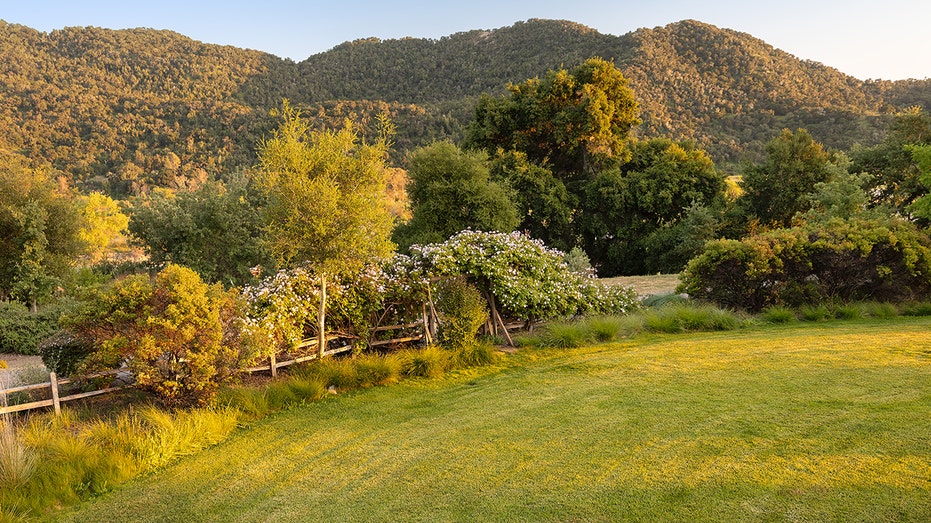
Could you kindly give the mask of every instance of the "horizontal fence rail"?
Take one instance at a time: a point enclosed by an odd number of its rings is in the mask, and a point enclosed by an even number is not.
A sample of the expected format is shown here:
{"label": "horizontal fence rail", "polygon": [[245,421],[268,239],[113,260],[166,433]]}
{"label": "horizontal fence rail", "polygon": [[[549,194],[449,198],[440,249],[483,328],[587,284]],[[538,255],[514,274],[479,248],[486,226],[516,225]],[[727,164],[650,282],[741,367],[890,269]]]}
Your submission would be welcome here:
{"label": "horizontal fence rail", "polygon": [[[126,367],[77,377],[58,380],[54,372],[49,372],[49,381],[36,384],[0,389],[0,398],[4,398],[4,405],[0,407],[0,414],[24,411],[53,406],[56,414],[60,414],[60,403],[119,391],[134,386],[130,383],[121,384],[91,391],[60,396],[60,386],[86,380],[130,373]],[[318,352],[277,362],[277,355],[273,354],[269,357],[268,364],[241,369],[242,373],[269,372],[276,378],[278,369],[299,363],[313,360],[319,357]],[[52,398],[5,406],[5,401],[9,394],[34,391],[49,389]],[[369,346],[375,346],[404,343],[421,340],[426,337],[422,334],[387,340],[370,341]],[[423,325],[422,320],[410,324],[379,327],[372,332],[380,332],[415,328]],[[348,352],[353,349],[352,343],[324,351],[322,355],[327,356]],[[303,341],[297,348],[306,349],[317,346],[317,339]],[[326,343],[341,339],[352,339],[348,336],[332,335],[326,337]]]}

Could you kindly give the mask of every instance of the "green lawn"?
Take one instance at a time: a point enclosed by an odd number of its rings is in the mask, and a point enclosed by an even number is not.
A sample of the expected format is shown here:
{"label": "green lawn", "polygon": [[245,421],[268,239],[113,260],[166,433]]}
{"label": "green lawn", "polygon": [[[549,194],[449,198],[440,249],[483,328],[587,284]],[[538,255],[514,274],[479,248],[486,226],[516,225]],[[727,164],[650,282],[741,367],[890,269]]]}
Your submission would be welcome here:
{"label": "green lawn", "polygon": [[523,351],[496,367],[435,381],[415,381],[354,392],[282,413],[248,427],[225,442],[59,516],[65,521],[832,521],[931,521],[931,318],[799,324],[708,334],[645,336],[626,342],[562,351]]}

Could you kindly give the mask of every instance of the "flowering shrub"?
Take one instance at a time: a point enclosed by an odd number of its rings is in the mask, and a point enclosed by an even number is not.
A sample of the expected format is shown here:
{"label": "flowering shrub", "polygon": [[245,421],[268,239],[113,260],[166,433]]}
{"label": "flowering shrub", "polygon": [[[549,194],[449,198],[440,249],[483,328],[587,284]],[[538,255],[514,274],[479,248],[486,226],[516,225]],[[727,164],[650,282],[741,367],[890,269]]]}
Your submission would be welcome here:
{"label": "flowering shrub", "polygon": [[[422,304],[426,298],[426,275],[409,257],[398,255],[385,263],[368,265],[358,274],[341,280],[328,282],[326,330],[366,340],[371,329],[377,324],[408,322],[420,316]],[[290,270],[283,270],[255,285],[246,287],[242,294],[250,306],[246,320],[250,332],[261,339],[275,352],[292,350],[304,339],[316,335],[320,290],[320,278],[307,268],[298,268]]]}
{"label": "flowering shrub", "polygon": [[565,255],[560,251],[546,247],[543,243],[518,232],[506,233],[464,230],[443,243],[411,247],[412,256],[418,259],[428,274],[450,276],[465,275],[482,289],[490,293],[509,316],[529,320],[536,320],[569,316],[590,312],[607,312],[622,313],[633,307],[636,302],[633,293],[620,287],[608,288],[599,283],[591,270],[581,273],[571,271],[565,261]]}

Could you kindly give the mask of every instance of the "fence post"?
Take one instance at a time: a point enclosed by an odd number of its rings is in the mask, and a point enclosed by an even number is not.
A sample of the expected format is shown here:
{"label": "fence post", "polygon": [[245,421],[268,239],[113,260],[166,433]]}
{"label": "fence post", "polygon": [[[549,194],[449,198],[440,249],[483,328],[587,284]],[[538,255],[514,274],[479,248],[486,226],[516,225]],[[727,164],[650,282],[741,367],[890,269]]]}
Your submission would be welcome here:
{"label": "fence post", "polygon": [[55,372],[50,372],[50,382],[53,404],[56,416],[61,414],[59,394],[58,383],[57,377]]}
{"label": "fence post", "polygon": [[271,377],[276,379],[277,375],[277,366],[276,355],[273,351],[270,357],[270,361]]}

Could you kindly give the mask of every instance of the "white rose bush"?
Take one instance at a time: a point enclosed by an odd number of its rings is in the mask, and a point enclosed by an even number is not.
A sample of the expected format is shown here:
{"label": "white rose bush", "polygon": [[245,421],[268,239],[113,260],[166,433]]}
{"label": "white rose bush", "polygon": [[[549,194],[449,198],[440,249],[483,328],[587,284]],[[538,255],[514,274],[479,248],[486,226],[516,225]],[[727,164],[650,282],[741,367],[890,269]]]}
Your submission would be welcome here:
{"label": "white rose bush", "polygon": [[[574,273],[565,262],[565,254],[523,234],[464,230],[442,243],[412,246],[410,255],[397,254],[385,261],[368,265],[358,274],[330,285],[328,291],[331,307],[327,320],[327,330],[362,340],[367,339],[370,329],[380,324],[412,322],[422,317],[430,283],[446,278],[464,277],[494,301],[497,308],[505,318],[530,322],[588,314],[618,314],[630,311],[637,303],[636,297],[629,289],[618,286],[609,287],[600,283],[592,270]],[[319,296],[319,278],[309,268],[302,267],[273,274],[258,284],[244,288],[243,295],[250,305],[247,324],[254,334],[262,335],[275,350],[291,350],[315,330]]]}

